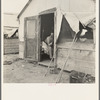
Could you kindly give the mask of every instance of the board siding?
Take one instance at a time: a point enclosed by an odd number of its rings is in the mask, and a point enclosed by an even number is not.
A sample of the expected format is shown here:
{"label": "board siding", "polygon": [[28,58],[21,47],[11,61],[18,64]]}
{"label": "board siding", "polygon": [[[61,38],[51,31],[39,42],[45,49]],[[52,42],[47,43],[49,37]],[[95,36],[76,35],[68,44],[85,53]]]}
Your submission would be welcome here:
{"label": "board siding", "polygon": [[[95,53],[94,49],[92,52],[91,49],[93,49],[92,46],[93,44],[88,45],[88,47],[85,43],[83,46],[83,47],[84,49],[82,51],[82,45],[80,43],[75,45],[77,46],[75,47],[78,47],[78,49],[74,49],[72,50],[68,61],[64,69],[65,70],[69,71],[74,70],[87,73],[88,74],[92,74],[94,77],[95,73]],[[69,48],[62,48],[58,47],[57,56],[57,66],[58,68],[62,68],[64,64],[68,54]],[[67,47],[70,45],[66,45],[63,47]],[[84,48],[85,47],[85,44],[87,48]],[[84,50],[87,49],[89,50]],[[67,44],[69,44],[68,42]]]}
{"label": "board siding", "polygon": [[19,39],[4,39],[4,54],[10,54],[15,53],[19,53]]}

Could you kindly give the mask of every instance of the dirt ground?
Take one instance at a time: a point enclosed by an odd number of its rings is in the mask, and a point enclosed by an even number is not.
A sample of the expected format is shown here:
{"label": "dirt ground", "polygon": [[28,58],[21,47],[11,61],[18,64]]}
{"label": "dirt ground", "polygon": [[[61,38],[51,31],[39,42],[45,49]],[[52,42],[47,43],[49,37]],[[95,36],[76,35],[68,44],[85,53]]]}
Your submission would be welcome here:
{"label": "dirt ground", "polygon": [[[18,54],[7,54],[9,55],[4,55],[4,59],[3,72],[3,77],[4,77],[3,79],[4,83],[55,83],[58,76],[58,74],[51,74],[49,71],[47,75],[48,76],[44,76],[47,70],[47,67],[41,66],[37,64],[29,63],[29,62],[22,59],[20,59],[18,58]],[[63,73],[60,83],[69,83],[69,73],[65,72],[63,72]]]}

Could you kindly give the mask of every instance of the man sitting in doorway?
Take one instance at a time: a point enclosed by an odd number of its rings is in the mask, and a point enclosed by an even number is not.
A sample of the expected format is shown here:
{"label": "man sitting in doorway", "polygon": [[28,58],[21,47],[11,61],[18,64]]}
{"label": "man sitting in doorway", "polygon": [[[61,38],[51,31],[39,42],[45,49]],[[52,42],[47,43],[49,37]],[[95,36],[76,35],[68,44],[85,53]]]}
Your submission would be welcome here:
{"label": "man sitting in doorway", "polygon": [[46,45],[47,43],[49,54],[51,60],[53,56],[53,47],[54,39],[54,35],[52,31],[50,35],[51,36],[48,36],[45,40]]}

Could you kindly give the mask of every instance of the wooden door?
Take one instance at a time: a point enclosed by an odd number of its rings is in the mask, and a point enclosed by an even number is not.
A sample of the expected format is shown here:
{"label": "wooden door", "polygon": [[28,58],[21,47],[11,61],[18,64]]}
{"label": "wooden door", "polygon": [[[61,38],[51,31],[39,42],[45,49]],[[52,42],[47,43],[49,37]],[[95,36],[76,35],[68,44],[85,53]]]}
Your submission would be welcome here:
{"label": "wooden door", "polygon": [[29,58],[35,60],[33,61],[37,61],[37,52],[38,54],[37,49],[38,51],[37,46],[38,48],[37,41],[37,33],[38,35],[37,30],[38,25],[37,24],[38,20],[37,17],[27,17],[29,18],[25,18],[25,58]]}

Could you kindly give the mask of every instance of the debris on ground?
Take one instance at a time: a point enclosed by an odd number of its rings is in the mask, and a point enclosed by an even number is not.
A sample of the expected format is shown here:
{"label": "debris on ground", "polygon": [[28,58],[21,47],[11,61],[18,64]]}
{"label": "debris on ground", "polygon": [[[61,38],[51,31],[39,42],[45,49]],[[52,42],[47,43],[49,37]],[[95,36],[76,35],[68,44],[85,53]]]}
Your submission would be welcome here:
{"label": "debris on ground", "polygon": [[21,60],[24,60],[21,58],[17,58],[13,60],[13,62]]}
{"label": "debris on ground", "polygon": [[52,68],[54,69],[50,69],[50,74],[58,74],[60,72],[58,71],[60,70],[56,69]]}
{"label": "debris on ground", "polygon": [[26,62],[31,63],[35,65],[38,63],[35,61],[29,60]]}
{"label": "debris on ground", "polygon": [[12,61],[4,61],[4,63],[2,64],[6,65],[10,65],[15,62],[23,59],[19,58],[15,58],[17,59],[13,59]]}
{"label": "debris on ground", "polygon": [[12,61],[4,61],[4,63],[2,64],[7,65],[11,65],[12,63]]}
{"label": "debris on ground", "polygon": [[85,79],[84,83],[95,83],[95,77],[94,77],[89,74],[87,74]]}
{"label": "debris on ground", "polygon": [[70,83],[94,83],[95,81],[95,77],[91,76],[93,75],[82,73],[83,72],[71,71],[70,78]]}

